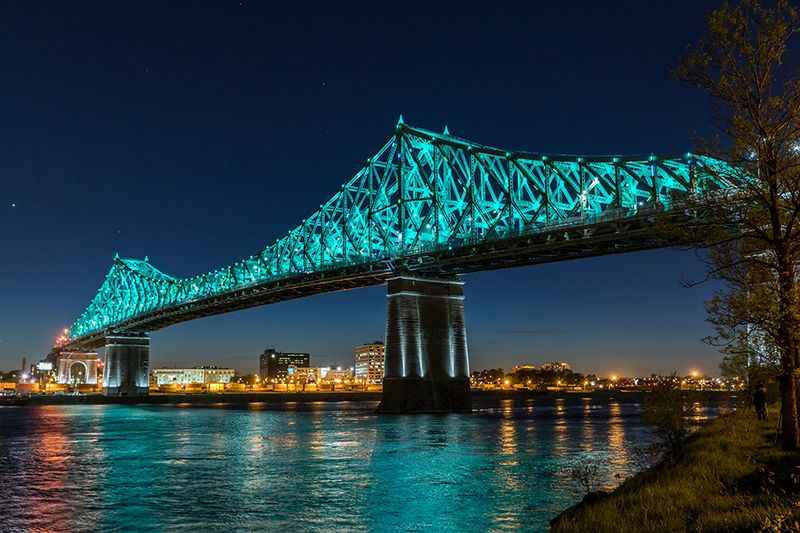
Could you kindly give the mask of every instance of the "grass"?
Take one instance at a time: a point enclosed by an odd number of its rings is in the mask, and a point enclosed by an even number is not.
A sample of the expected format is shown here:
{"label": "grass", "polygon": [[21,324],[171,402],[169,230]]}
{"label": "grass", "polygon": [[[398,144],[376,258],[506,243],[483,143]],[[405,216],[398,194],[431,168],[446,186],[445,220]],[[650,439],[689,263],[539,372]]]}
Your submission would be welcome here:
{"label": "grass", "polygon": [[784,452],[775,445],[777,411],[770,411],[770,420],[766,423],[757,421],[752,410],[743,410],[717,419],[695,433],[689,439],[682,454],[672,462],[664,462],[627,480],[609,495],[577,506],[562,513],[553,523],[552,531],[559,533],[576,532],[641,532],[688,531],[709,532],[800,531],[800,497],[796,467],[800,462],[800,454]]}

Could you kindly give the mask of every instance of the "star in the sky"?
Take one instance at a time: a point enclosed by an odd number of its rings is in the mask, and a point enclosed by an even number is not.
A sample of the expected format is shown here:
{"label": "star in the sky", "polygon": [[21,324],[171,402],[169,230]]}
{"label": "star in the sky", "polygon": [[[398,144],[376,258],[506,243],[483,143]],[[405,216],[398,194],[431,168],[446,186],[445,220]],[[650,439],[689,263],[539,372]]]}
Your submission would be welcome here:
{"label": "star in the sky", "polygon": [[12,202],[11,205],[12,208],[15,208],[16,207],[16,203],[14,202]]}

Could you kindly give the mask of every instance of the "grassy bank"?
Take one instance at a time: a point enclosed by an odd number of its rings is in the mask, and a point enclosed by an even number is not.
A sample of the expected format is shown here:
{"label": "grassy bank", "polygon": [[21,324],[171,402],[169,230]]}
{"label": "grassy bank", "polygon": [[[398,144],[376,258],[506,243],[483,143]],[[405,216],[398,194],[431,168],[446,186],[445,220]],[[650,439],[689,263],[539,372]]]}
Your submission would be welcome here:
{"label": "grassy bank", "polygon": [[665,462],[628,480],[609,495],[579,505],[562,513],[553,523],[553,532],[593,532],[706,531],[800,531],[800,494],[798,482],[800,454],[783,452],[775,444],[776,411],[771,411],[768,423],[757,422],[751,409],[719,418],[691,436],[683,453],[672,463]]}

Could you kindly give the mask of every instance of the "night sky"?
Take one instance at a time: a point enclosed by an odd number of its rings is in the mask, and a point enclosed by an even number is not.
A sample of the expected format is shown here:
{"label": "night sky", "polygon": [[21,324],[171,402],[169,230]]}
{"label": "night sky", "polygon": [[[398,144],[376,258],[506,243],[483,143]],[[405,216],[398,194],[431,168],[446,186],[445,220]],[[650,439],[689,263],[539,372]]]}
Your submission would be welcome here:
{"label": "night sky", "polygon": [[[204,271],[257,251],[295,225],[331,195],[389,137],[401,112],[408,124],[439,131],[446,123],[453,134],[502,148],[564,153],[680,153],[692,149],[694,137],[709,133],[708,98],[672,79],[668,72],[684,49],[703,30],[705,13],[717,2],[567,2],[481,3],[477,10],[464,3],[371,3],[350,9],[339,1],[320,7],[298,3],[245,2],[53,2],[50,7],[11,1],[0,9],[0,369],[17,368],[23,355],[34,361],[45,354],[61,328],[70,325],[94,295],[117,252],[124,257],[148,257],[163,272],[180,277]],[[658,251],[467,275],[466,310],[472,369],[563,358],[580,370],[623,374],[699,370],[716,373],[719,355],[700,341],[710,332],[702,305],[714,287],[683,289],[680,281],[701,276],[704,267],[692,252]],[[386,300],[383,286],[293,301],[194,321],[152,333],[151,365],[219,363],[252,372],[264,347],[312,352],[312,364],[350,364],[352,345],[383,338]]]}

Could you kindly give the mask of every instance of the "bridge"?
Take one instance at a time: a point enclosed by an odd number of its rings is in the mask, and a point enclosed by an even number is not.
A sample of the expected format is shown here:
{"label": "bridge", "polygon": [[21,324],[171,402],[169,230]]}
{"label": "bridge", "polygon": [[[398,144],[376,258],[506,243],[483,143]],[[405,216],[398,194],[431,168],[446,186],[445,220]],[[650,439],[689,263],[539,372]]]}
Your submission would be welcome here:
{"label": "bridge", "polygon": [[144,260],[117,257],[92,301],[69,329],[66,349],[106,348],[106,394],[147,394],[150,332],[184,321],[316,294],[381,284],[389,287],[383,410],[389,411],[469,410],[469,371],[462,286],[458,274],[670,246],[668,232],[658,230],[659,222],[679,223],[688,216],[682,204],[689,196],[736,187],[725,162],[689,153],[676,156],[572,156],[509,151],[483,145],[452,135],[446,128],[440,133],[406,125],[401,116],[392,135],[325,203],[286,234],[262,250],[222,268],[185,278],[170,276]]}

